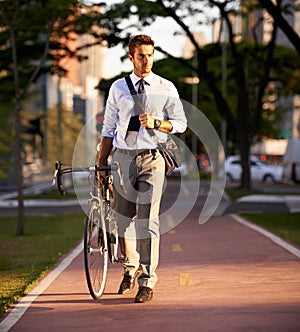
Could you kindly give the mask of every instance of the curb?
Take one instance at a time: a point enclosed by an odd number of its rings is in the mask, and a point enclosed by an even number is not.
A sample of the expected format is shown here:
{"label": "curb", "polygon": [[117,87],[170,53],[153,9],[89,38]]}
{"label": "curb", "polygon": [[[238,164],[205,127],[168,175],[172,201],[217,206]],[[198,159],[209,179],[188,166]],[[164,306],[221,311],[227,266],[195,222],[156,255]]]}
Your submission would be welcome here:
{"label": "curb", "polygon": [[252,223],[249,221],[237,215],[233,214],[229,215],[236,221],[241,224],[255,231],[268,238],[272,241],[278,245],[291,253],[295,256],[299,258],[300,258],[300,251],[297,247],[292,245],[278,236],[257,225]]}

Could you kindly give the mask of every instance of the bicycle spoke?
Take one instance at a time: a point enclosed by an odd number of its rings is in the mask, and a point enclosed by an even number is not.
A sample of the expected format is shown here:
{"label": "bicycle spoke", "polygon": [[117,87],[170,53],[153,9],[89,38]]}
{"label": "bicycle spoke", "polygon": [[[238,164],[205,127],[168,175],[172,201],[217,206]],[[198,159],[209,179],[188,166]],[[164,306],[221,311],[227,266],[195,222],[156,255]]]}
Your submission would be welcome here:
{"label": "bicycle spoke", "polygon": [[106,281],[107,274],[108,254],[106,249],[107,245],[106,235],[102,228],[103,222],[98,208],[93,207],[90,212],[89,217],[86,218],[85,225],[84,253],[86,277],[89,290],[91,294],[94,299],[98,299],[103,293]]}

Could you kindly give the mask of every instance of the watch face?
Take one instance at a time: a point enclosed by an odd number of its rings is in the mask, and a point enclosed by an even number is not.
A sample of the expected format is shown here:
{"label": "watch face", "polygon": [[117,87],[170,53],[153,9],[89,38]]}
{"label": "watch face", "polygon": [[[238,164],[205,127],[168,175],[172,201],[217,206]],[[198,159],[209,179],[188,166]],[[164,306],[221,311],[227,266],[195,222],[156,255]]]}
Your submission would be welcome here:
{"label": "watch face", "polygon": [[161,124],[161,121],[157,119],[155,119],[154,124],[154,128],[159,128]]}

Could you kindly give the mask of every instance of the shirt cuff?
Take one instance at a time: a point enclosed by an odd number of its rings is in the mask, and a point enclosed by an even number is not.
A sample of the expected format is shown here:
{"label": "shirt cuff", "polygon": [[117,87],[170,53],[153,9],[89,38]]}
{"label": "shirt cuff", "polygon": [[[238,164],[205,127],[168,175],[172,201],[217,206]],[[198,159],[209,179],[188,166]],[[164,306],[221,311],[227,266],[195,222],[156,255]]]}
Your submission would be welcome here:
{"label": "shirt cuff", "polygon": [[171,134],[179,133],[183,133],[186,129],[187,126],[186,125],[174,120],[168,120],[170,121],[172,125],[172,129],[170,133]]}

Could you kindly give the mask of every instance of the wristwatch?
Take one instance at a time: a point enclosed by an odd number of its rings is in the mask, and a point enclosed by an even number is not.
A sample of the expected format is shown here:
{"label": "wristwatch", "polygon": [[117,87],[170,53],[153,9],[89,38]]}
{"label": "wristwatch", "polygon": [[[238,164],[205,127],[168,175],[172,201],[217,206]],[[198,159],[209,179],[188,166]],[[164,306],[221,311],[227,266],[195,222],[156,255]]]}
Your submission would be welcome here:
{"label": "wristwatch", "polygon": [[158,129],[161,125],[161,121],[158,119],[154,119],[154,129]]}

